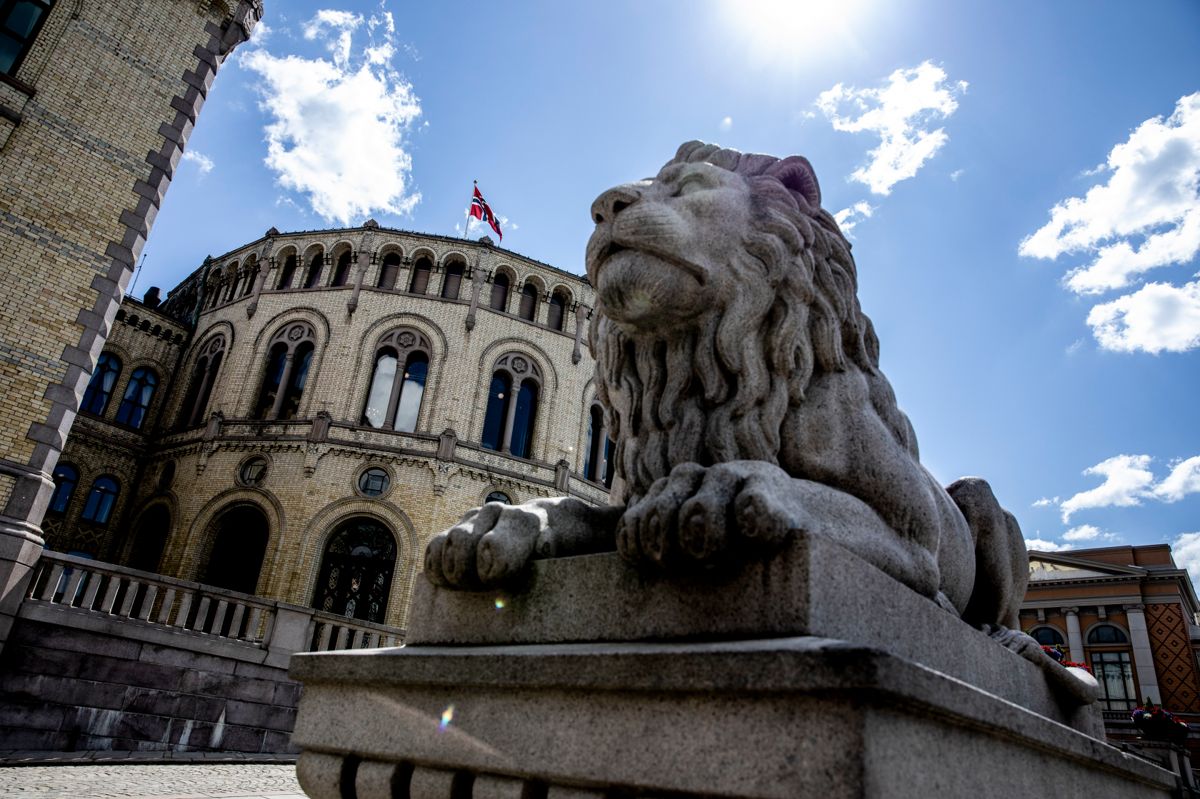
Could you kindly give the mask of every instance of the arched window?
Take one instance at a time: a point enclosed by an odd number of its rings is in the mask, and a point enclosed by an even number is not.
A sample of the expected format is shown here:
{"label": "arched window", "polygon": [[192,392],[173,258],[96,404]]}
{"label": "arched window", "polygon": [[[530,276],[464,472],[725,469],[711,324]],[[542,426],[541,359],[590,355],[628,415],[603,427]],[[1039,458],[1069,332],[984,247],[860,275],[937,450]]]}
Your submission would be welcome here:
{"label": "arched window", "polygon": [[497,360],[491,380],[481,442],[485,448],[507,452],[522,458],[530,458],[541,384],[540,369],[526,356],[510,352]]}
{"label": "arched window", "polygon": [[81,411],[99,416],[103,415],[111,398],[112,392],[121,368],[121,362],[116,356],[108,352],[102,352],[98,359],[96,367],[92,374],[81,404]]}
{"label": "arched window", "polygon": [[458,299],[460,295],[461,285],[465,270],[465,265],[459,262],[447,265],[445,269],[445,273],[442,287],[441,296],[448,299]]}
{"label": "arched window", "polygon": [[53,479],[55,486],[47,511],[48,513],[65,514],[78,481],[78,471],[72,464],[60,462],[56,467],[53,473]]}
{"label": "arched window", "polygon": [[424,295],[427,291],[432,265],[428,257],[423,256],[417,260],[413,270],[409,288],[410,293],[419,294]]}
{"label": "arched window", "polygon": [[223,512],[216,520],[211,530],[213,541],[208,560],[201,581],[209,585],[243,593],[255,594],[269,537],[269,523],[261,510],[252,504],[235,506]]}
{"label": "arched window", "polygon": [[335,287],[345,286],[348,280],[351,266],[351,253],[348,249],[339,256],[331,285]]}
{"label": "arched window", "polygon": [[119,491],[119,486],[111,476],[101,476],[94,481],[88,495],[80,519],[102,525],[107,524],[111,516]]}
{"label": "arched window", "polygon": [[135,429],[141,429],[145,421],[158,381],[157,375],[147,367],[138,367],[132,374],[116,416],[117,423],[126,425]]}
{"label": "arched window", "polygon": [[565,295],[560,291],[557,290],[552,293],[549,301],[547,326],[552,329],[561,331],[563,329],[567,299]]}
{"label": "arched window", "polygon": [[219,335],[210,339],[202,348],[193,368],[188,390],[180,410],[180,423],[187,428],[203,422],[211,393],[222,362],[225,349],[225,338]]}
{"label": "arched window", "polygon": [[1088,632],[1087,643],[1090,645],[1095,644],[1099,645],[1122,644],[1128,643],[1128,638],[1124,632],[1115,626],[1106,624],[1102,624],[1094,627]]}
{"label": "arched window", "polygon": [[489,303],[489,307],[495,310],[503,312],[507,310],[508,299],[510,284],[509,276],[504,271],[498,271],[493,275]]}
{"label": "arched window", "polygon": [[401,262],[401,257],[397,252],[393,252],[386,255],[383,260],[377,284],[379,288],[391,290],[395,288]]}
{"label": "arched window", "polygon": [[311,324],[304,322],[294,322],[283,327],[271,338],[267,361],[254,411],[255,418],[268,419],[290,419],[296,416],[307,380],[315,350],[315,332]]}
{"label": "arched window", "polygon": [[[428,375],[429,355],[432,349],[427,338],[418,331],[408,328],[401,328],[384,335],[377,344],[374,370],[362,417],[362,423],[373,427],[408,432],[416,429],[423,394]],[[397,368],[400,363],[405,364],[402,370]]]}
{"label": "arched window", "polygon": [[486,496],[485,503],[490,502],[499,502],[503,504],[512,504],[512,501],[509,495],[500,491],[492,491]]}
{"label": "arched window", "polygon": [[5,3],[0,6],[0,73],[14,77],[23,60],[33,44],[53,6],[55,0],[24,0],[18,3]]}
{"label": "arched window", "polygon": [[606,456],[605,445],[606,441],[604,420],[602,410],[598,404],[593,404],[589,413],[588,441],[584,466],[584,477],[589,480],[599,482],[605,474]]}
{"label": "arched window", "polygon": [[304,289],[309,289],[319,286],[324,261],[324,257],[322,253],[318,251],[310,261],[307,276],[304,285]]}
{"label": "arched window", "polygon": [[380,522],[367,518],[353,518],[336,527],[326,545],[312,602],[313,608],[341,616],[377,623],[384,623],[396,557],[396,541],[390,530]]}
{"label": "arched window", "polygon": [[260,270],[258,262],[255,259],[247,262],[245,269],[245,278],[240,296],[246,296],[252,293]]}
{"label": "arched window", "polygon": [[131,568],[143,571],[157,572],[170,530],[171,523],[170,514],[166,507],[160,504],[154,506],[142,514],[135,529],[132,546],[128,556],[127,565]]}
{"label": "arched window", "polygon": [[1065,645],[1064,639],[1061,633],[1057,630],[1051,627],[1040,627],[1030,632],[1030,635],[1039,643],[1045,646]]}
{"label": "arched window", "polygon": [[536,318],[538,299],[538,291],[536,286],[531,283],[526,282],[522,288],[518,315],[523,319],[532,321]]}
{"label": "arched window", "polygon": [[297,258],[293,253],[286,257],[281,272],[277,288],[281,290],[291,288],[297,266]]}
{"label": "arched window", "polygon": [[224,298],[224,302],[232,301],[236,297],[242,274],[236,262],[228,268],[226,275],[226,290]]}

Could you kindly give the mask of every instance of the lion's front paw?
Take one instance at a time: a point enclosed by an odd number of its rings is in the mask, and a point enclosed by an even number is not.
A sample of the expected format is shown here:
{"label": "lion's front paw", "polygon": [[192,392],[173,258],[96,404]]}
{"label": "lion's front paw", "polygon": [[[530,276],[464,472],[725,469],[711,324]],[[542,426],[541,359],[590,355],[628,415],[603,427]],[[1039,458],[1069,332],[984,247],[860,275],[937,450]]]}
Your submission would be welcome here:
{"label": "lion's front paw", "polygon": [[434,584],[463,589],[475,589],[501,584],[521,572],[532,558],[538,538],[546,526],[546,513],[538,508],[490,503],[467,513],[457,525],[433,538],[425,550],[425,574]]}
{"label": "lion's front paw", "polygon": [[618,551],[629,561],[648,561],[662,565],[677,563],[714,564],[733,550],[748,552],[773,549],[783,542],[795,524],[778,499],[790,486],[791,478],[778,467],[763,462],[737,461],[706,468],[692,463],[678,465],[667,477],[655,481],[647,495],[627,509],[619,524],[617,536]]}

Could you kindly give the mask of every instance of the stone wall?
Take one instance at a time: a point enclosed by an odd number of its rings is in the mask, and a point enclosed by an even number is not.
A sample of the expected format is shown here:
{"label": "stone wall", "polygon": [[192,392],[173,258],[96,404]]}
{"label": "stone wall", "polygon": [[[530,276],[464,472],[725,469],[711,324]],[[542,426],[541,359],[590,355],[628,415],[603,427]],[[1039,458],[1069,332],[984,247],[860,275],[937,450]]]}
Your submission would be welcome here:
{"label": "stone wall", "polygon": [[300,686],[287,679],[286,669],[251,662],[257,651],[225,641],[137,640],[117,621],[106,629],[94,631],[52,621],[19,618],[0,657],[0,749],[63,751],[67,750],[288,752]]}

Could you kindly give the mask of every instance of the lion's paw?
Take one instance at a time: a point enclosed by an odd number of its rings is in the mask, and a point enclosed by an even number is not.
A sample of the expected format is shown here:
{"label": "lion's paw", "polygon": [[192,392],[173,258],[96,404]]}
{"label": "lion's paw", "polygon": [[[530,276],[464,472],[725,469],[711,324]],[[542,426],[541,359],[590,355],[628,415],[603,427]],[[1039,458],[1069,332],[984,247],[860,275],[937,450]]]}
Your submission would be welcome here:
{"label": "lion's paw", "polygon": [[621,518],[617,532],[618,552],[632,562],[646,561],[663,566],[686,563],[712,565],[733,550],[751,552],[757,549],[773,549],[783,542],[795,525],[776,498],[790,486],[791,478],[778,467],[762,462],[736,461],[705,468],[693,463],[680,464],[667,476],[655,482],[645,496],[630,506]]}
{"label": "lion's paw", "polygon": [[458,524],[433,538],[425,550],[425,573],[430,581],[438,585],[466,589],[481,588],[501,584],[522,571],[533,556],[539,535],[546,526],[545,512],[525,506],[512,506],[494,502],[468,512]]}

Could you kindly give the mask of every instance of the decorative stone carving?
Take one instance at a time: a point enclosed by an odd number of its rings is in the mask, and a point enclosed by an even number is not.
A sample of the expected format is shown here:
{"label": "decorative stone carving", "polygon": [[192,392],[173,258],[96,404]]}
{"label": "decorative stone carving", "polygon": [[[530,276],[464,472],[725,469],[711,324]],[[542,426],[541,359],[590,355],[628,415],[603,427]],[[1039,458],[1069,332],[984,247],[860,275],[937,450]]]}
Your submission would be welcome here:
{"label": "decorative stone carving", "polygon": [[[969,477],[943,489],[919,462],[916,436],[879,367],[879,341],[857,298],[856,265],[833,217],[821,207],[818,181],[806,158],[748,154],[690,141],[651,179],[616,187],[600,195],[591,208],[596,227],[587,247],[587,273],[599,296],[589,329],[599,395],[616,448],[615,508],[594,509],[570,497],[535,501],[527,505],[471,511],[460,524],[432,540],[426,554],[426,574],[434,584],[470,589],[511,583],[533,558],[615,548],[629,562],[674,573],[720,568],[746,558],[769,557],[797,532],[830,537],[862,559],[977,627],[1015,627],[1029,569],[1017,520],[1001,508],[985,481]],[[1005,632],[998,635],[1033,659],[1042,657],[1030,638]]]}

